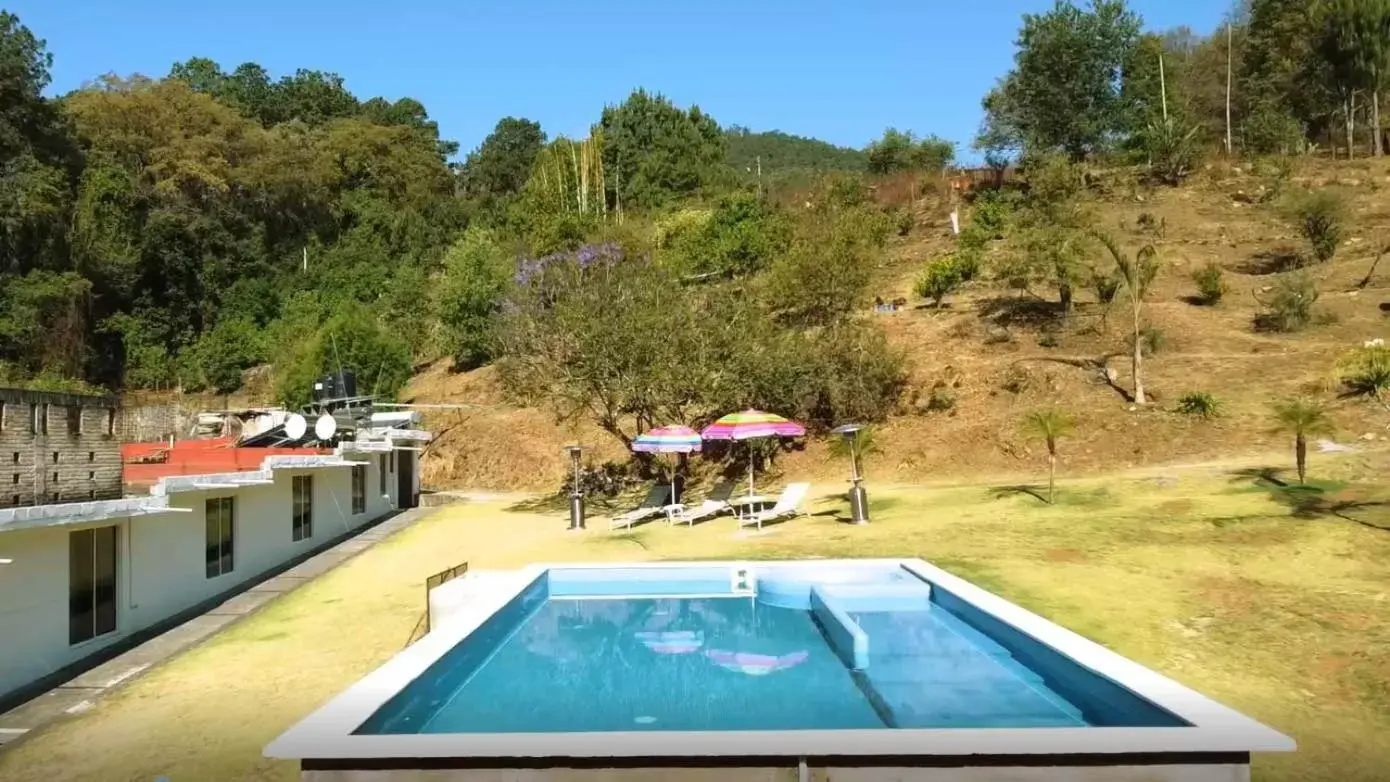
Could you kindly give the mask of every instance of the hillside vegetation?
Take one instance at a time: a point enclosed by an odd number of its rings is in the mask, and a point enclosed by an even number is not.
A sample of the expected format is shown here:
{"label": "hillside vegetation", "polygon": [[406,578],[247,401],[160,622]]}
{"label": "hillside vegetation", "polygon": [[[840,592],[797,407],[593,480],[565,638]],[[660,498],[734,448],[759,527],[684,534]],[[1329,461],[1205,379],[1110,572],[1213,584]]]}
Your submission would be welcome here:
{"label": "hillside vegetation", "polygon": [[[276,79],[253,62],[229,70],[201,57],[174,65],[165,78],[109,77],[57,99],[43,98],[51,56],[13,14],[0,15],[0,163],[0,380],[41,385],[256,393],[264,401],[303,402],[315,374],[337,367],[355,370],[366,391],[423,402],[472,404],[431,420],[442,436],[427,454],[426,479],[440,486],[552,487],[561,475],[558,444],[577,438],[624,472],[630,438],[657,423],[702,424],[727,411],[756,406],[805,421],[817,435],[848,421],[872,423],[879,468],[916,480],[963,471],[1037,470],[1041,440],[1019,426],[1023,417],[1074,424],[1057,453],[1063,473],[1299,444],[1304,457],[1329,430],[1373,446],[1390,381],[1390,351],[1376,342],[1381,207],[1380,75],[1390,70],[1390,6],[1378,0],[1253,0],[1213,33],[1149,30],[1123,0],[1059,1],[1049,12],[1022,17],[1013,67],[983,99],[984,121],[974,147],[1005,176],[965,193],[951,174],[957,146],[932,134],[892,128],[859,151],[779,132],[753,133],[644,89],[599,110],[583,137],[550,136],[534,121],[510,116],[460,162],[418,101],[354,97],[336,74],[304,70]],[[764,449],[756,458],[812,475],[832,468],[817,437],[786,454]],[[749,450],[712,450],[707,465],[736,469]]]}

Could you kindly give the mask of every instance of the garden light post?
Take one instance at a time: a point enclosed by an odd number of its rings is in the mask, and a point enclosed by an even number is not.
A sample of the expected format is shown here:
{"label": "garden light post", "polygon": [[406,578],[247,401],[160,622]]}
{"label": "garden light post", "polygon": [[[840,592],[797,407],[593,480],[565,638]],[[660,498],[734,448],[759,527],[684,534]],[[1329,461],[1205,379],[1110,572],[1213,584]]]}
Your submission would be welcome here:
{"label": "garden light post", "polygon": [[839,434],[844,438],[849,450],[851,465],[851,487],[848,495],[850,506],[852,522],[857,525],[865,524],[869,522],[867,493],[862,484],[863,479],[859,468],[858,445],[858,433],[865,427],[857,424],[847,424],[833,429],[834,433]]}
{"label": "garden light post", "polygon": [[568,529],[572,531],[585,530],[585,514],[584,495],[582,489],[580,477],[580,460],[583,449],[579,444],[566,446],[564,450],[570,455],[573,469],[573,482],[570,500],[570,524]]}

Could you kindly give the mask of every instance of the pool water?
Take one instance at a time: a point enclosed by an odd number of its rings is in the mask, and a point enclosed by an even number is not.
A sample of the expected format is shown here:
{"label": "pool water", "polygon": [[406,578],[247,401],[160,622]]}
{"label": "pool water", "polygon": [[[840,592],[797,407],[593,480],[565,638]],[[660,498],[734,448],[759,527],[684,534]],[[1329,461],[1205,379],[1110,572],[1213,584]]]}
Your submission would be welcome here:
{"label": "pool water", "polygon": [[852,612],[850,616],[871,639],[868,667],[853,672],[831,646],[813,611],[776,606],[743,596],[738,597],[539,599],[522,619],[491,631],[485,652],[466,639],[415,682],[360,728],[357,733],[514,733],[620,731],[721,731],[1000,727],[1073,727],[1095,724],[1081,708],[1052,688],[1055,683],[1016,660],[1009,650],[937,604],[921,610]]}

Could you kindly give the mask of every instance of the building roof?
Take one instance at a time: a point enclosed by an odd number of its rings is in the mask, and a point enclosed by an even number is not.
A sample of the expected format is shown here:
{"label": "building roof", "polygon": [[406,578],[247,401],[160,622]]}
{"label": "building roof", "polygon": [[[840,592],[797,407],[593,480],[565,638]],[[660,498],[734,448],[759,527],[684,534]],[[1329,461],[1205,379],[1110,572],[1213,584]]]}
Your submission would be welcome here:
{"label": "building roof", "polygon": [[[273,483],[275,470],[296,470],[359,466],[369,463],[351,459],[351,454],[393,450],[398,440],[414,441],[429,440],[430,433],[417,430],[395,429],[359,431],[360,440],[343,442],[333,453],[267,453],[267,449],[227,449],[242,452],[260,452],[262,459],[257,469],[191,474],[162,475],[155,480],[148,496],[0,509],[0,535],[8,531],[75,524],[137,516],[188,511],[170,504],[169,495],[186,492],[220,490]],[[144,465],[125,465],[127,469]]]}

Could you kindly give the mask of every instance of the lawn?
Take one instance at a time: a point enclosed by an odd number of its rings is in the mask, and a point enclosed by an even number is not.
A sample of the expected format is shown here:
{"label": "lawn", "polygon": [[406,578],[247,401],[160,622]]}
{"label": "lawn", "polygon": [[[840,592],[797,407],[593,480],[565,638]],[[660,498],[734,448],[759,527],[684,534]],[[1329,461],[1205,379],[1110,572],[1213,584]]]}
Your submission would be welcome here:
{"label": "lawn", "polygon": [[1328,480],[1313,491],[1292,492],[1269,473],[1216,466],[1178,468],[1060,484],[1057,506],[1044,506],[1022,486],[871,487],[873,523],[865,528],[843,524],[844,504],[834,497],[814,500],[810,516],[755,534],[738,534],[727,519],[689,529],[652,525],[613,535],[600,526],[580,535],[566,532],[563,509],[511,500],[450,506],[117,692],[95,706],[0,755],[0,778],[13,782],[94,779],[117,781],[297,780],[295,765],[262,759],[260,749],[280,732],[403,648],[421,616],[425,576],[466,559],[475,568],[506,568],[536,561],[629,560],[723,557],[755,558],[921,556],[1296,737],[1298,753],[1256,758],[1256,780],[1372,779],[1390,764],[1390,535],[1373,527],[1386,522],[1376,490],[1361,482],[1378,471],[1359,456],[1317,465]]}

